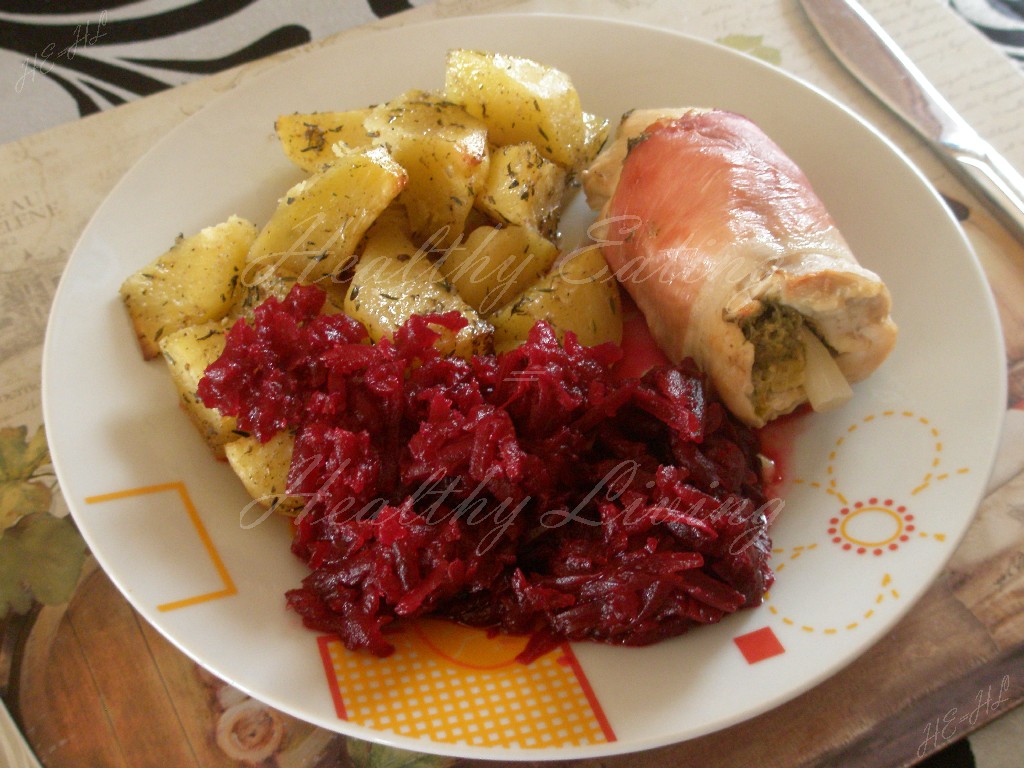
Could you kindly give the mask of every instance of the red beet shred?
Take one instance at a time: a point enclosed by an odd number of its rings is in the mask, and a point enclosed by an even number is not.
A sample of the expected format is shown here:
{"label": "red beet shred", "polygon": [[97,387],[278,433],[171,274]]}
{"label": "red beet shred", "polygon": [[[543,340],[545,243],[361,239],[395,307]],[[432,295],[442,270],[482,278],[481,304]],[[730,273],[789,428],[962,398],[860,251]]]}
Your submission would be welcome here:
{"label": "red beet shred", "polygon": [[538,323],[523,346],[499,355],[476,356],[470,361],[440,354],[433,346],[443,328],[454,333],[467,322],[457,313],[413,317],[389,340],[370,345],[363,326],[345,314],[320,315],[325,295],[315,286],[295,286],[283,302],[270,298],[257,308],[252,326],[240,320],[229,331],[223,356],[208,368],[198,390],[205,405],[237,418],[238,427],[264,442],[283,430],[296,435],[288,491],[305,499],[304,509],[295,522],[292,549],[311,569],[300,587],[287,592],[287,602],[311,629],[335,634],[349,647],[385,656],[393,650],[385,632],[396,619],[430,614],[493,630],[532,636],[520,659],[535,659],[563,640],[589,640],[628,645],[646,645],[759,603],[770,583],[767,501],[760,479],[757,438],[710,396],[705,379],[692,362],[653,369],[638,379],[621,380],[613,371],[622,351],[613,343],[585,348],[569,332],[561,345],[549,325]]}

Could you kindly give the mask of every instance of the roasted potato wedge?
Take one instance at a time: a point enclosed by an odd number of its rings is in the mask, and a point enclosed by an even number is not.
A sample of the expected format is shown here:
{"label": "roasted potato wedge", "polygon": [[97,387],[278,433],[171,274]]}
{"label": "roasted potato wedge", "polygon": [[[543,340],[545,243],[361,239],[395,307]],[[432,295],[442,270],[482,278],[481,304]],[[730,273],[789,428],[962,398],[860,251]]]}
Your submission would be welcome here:
{"label": "roasted potato wedge", "polygon": [[524,291],[519,297],[488,318],[494,327],[494,344],[496,353],[517,347],[525,341],[533,324],[542,320],[550,323],[561,341],[568,330],[574,332],[582,344],[590,346],[609,341],[620,344],[622,336],[622,310],[618,284],[610,272],[602,255],[596,247],[569,255],[564,261],[557,262],[550,272]]}
{"label": "roasted potato wedge", "polygon": [[476,206],[497,222],[527,227],[538,231],[549,237],[555,234],[566,184],[566,171],[559,166],[543,157],[534,144],[524,142],[500,147],[493,151],[487,176],[476,198]]}
{"label": "roasted potato wedge", "polygon": [[[268,298],[272,296],[279,300],[283,300],[297,281],[295,277],[286,273],[270,272],[264,274],[250,275],[244,273],[236,300],[223,321],[229,325],[240,318],[252,324],[256,307]],[[348,285],[331,279],[323,279],[316,284],[326,293],[326,300],[320,314],[334,314],[343,312],[343,302]]]}
{"label": "roasted potato wedge", "polygon": [[[263,444],[253,436],[242,437],[225,446],[225,453],[228,462],[254,501],[264,508],[282,512],[294,512],[303,505],[304,499],[286,494],[287,482],[295,441],[294,435],[288,432],[280,432]],[[257,520],[247,519],[242,522],[253,526]]]}
{"label": "roasted potato wedge", "polygon": [[406,185],[408,175],[381,146],[367,151],[345,154],[323,170],[307,178],[288,191],[254,242],[248,256],[247,275],[265,274],[267,270],[293,274],[302,282],[313,282],[339,275],[346,269],[361,239],[375,219],[398,195]]}
{"label": "roasted potato wedge", "polygon": [[465,301],[485,317],[498,310],[548,271],[558,255],[558,247],[532,229],[520,226],[495,227],[483,226],[474,229],[460,245],[450,248],[437,262],[438,268]]}
{"label": "roasted potato wedge", "polygon": [[249,323],[253,322],[255,308],[268,298],[272,296],[282,301],[297,281],[292,275],[284,275],[268,271],[263,274],[243,273],[241,284],[234,303],[225,318],[225,323],[229,325],[242,318]]}
{"label": "roasted potato wedge", "polygon": [[308,173],[315,173],[338,158],[333,146],[339,142],[345,147],[354,149],[369,148],[372,144],[372,137],[368,134],[363,122],[370,112],[370,108],[339,112],[296,113],[279,116],[275,123],[275,130],[285,154],[296,166]]}
{"label": "roasted potato wedge", "polygon": [[414,238],[421,242],[429,239],[440,245],[446,245],[456,240],[461,233],[479,187],[487,174],[489,158],[486,127],[482,122],[470,116],[461,106],[445,101],[442,97],[421,91],[412,91],[373,109],[364,124],[373,135],[376,143],[383,145],[408,174],[409,182],[399,199],[407,211]]}
{"label": "roasted potato wedge", "polygon": [[584,126],[584,141],[582,151],[574,170],[579,171],[591,164],[605,144],[610,132],[610,120],[588,112],[583,112]]}
{"label": "roasted potato wedge", "polygon": [[160,339],[160,349],[170,371],[172,379],[179,394],[180,404],[218,459],[225,457],[225,444],[239,438],[235,418],[222,416],[217,410],[207,408],[197,396],[198,385],[206,370],[222,353],[225,345],[225,327],[221,322],[211,321],[178,330]]}
{"label": "roasted potato wedge", "polygon": [[493,329],[456,291],[452,285],[410,238],[404,220],[397,212],[384,216],[368,233],[364,249],[356,268],[344,304],[346,312],[365,326],[370,337],[375,342],[392,335],[410,316],[459,311],[470,323],[453,338],[444,337],[438,342],[443,351],[465,357],[491,351]]}
{"label": "roasted potato wedge", "polygon": [[465,107],[465,111],[485,122],[491,143],[501,145],[533,142],[544,157],[568,169],[577,168],[585,157],[587,131],[578,94],[569,77],[559,70],[522,57],[463,49],[448,52],[445,76],[445,97]]}
{"label": "roasted potato wedge", "polygon": [[180,236],[169,250],[127,278],[121,286],[120,291],[145,359],[153,359],[160,354],[159,342],[161,338],[185,327],[223,318],[235,301],[247,253],[257,234],[256,225],[233,215],[227,222],[206,228],[188,237]]}

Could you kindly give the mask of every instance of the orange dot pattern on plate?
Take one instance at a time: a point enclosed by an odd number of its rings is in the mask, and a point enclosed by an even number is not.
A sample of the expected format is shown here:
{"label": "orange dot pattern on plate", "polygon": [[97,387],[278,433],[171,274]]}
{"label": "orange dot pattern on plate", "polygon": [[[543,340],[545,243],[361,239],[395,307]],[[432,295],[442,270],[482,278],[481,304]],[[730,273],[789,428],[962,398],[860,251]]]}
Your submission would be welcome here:
{"label": "orange dot pattern on plate", "polygon": [[319,637],[320,650],[338,716],[356,724],[410,738],[427,738],[439,742],[487,747],[532,748],[585,745],[615,741],[614,735],[568,643],[525,666],[514,659],[525,646],[525,637],[488,637],[486,632],[438,620],[421,620],[388,637],[397,649],[386,659],[347,650],[334,636]]}

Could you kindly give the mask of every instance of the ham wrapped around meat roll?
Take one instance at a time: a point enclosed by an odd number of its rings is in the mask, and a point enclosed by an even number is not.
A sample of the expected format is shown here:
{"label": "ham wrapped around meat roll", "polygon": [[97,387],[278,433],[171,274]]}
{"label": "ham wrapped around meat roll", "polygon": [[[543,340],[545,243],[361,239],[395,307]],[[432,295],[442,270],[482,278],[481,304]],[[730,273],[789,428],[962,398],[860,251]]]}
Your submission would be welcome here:
{"label": "ham wrapped around meat roll", "polygon": [[638,306],[662,351],[675,362],[690,356],[706,371],[730,411],[750,425],[759,426],[808,402],[819,411],[848,400],[851,383],[865,378],[881,364],[895,344],[897,329],[890,316],[891,296],[879,276],[860,265],[803,173],[790,158],[753,123],[742,116],[719,110],[639,110],[626,114],[615,137],[582,176],[589,205],[601,212],[593,233],[611,269]]}

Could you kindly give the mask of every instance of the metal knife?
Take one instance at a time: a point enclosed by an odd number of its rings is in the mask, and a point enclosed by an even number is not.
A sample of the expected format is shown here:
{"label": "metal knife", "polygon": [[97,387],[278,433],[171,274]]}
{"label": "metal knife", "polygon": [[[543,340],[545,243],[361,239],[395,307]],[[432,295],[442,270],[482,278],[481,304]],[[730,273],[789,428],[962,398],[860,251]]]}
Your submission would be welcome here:
{"label": "metal knife", "polygon": [[958,177],[986,204],[1009,231],[1024,245],[1024,177],[964,120],[882,28],[855,0],[800,0],[806,14],[834,55],[864,86],[922,136]]}

